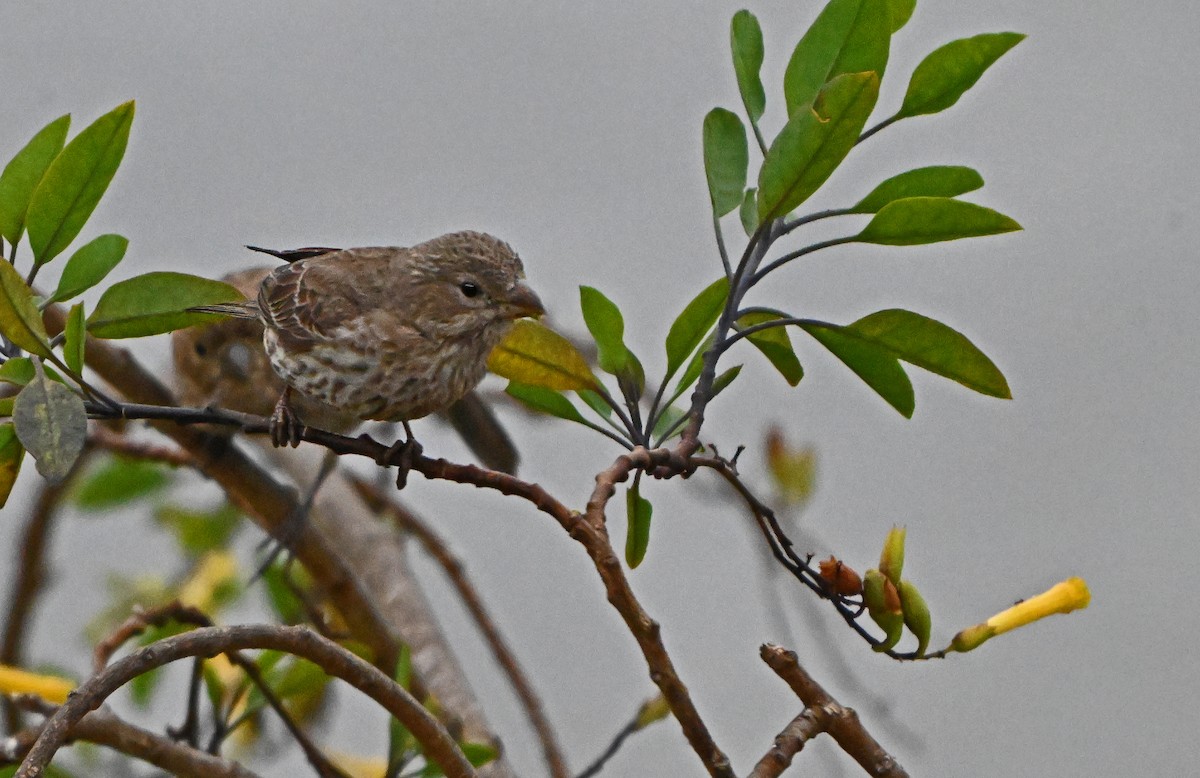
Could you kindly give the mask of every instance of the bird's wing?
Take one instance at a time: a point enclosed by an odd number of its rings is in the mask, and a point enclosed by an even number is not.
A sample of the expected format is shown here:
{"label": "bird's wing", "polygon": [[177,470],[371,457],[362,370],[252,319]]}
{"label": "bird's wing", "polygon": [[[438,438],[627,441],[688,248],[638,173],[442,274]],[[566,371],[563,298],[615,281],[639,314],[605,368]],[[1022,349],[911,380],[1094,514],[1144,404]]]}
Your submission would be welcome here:
{"label": "bird's wing", "polygon": [[365,248],[342,250],[292,262],[276,269],[265,279],[259,290],[258,304],[269,323],[284,337],[296,341],[309,341],[332,337],[335,330],[365,315],[372,315],[394,303],[395,285],[384,266],[400,249]]}

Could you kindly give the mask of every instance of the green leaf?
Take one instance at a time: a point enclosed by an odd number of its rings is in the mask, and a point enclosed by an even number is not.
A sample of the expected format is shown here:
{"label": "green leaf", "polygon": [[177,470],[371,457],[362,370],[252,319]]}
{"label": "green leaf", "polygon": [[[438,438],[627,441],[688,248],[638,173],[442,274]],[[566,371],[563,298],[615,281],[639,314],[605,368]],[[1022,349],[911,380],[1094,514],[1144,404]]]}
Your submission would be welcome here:
{"label": "green leaf", "polygon": [[743,365],[735,365],[722,372],[714,378],[712,392],[713,399],[718,395],[736,379],[742,370]]}
{"label": "green leaf", "polygon": [[980,188],[985,184],[980,174],[971,168],[960,166],[930,166],[911,170],[892,177],[879,184],[865,197],[849,210],[853,213],[866,214],[875,213],[888,204],[898,200],[917,197],[939,197],[952,198]]}
{"label": "green leaf", "polygon": [[719,317],[728,297],[729,283],[728,278],[721,278],[711,284],[699,293],[684,309],[674,321],[668,333],[665,344],[668,363],[664,383],[670,378],[701,342]]}
{"label": "green leaf", "polygon": [[915,9],[916,0],[887,0],[887,4],[890,22],[890,29],[893,34],[905,26],[910,19]]}
{"label": "green leaf", "polygon": [[6,261],[0,261],[0,332],[20,348],[43,357],[50,355],[49,340],[40,313],[34,301],[32,291],[14,267]]}
{"label": "green leaf", "polygon": [[[757,348],[775,367],[789,384],[793,386],[797,385],[803,376],[803,369],[796,355],[786,327],[780,326],[760,331],[747,336],[747,340]],[[738,327],[744,329],[786,317],[783,313],[766,311],[755,311],[744,315],[737,320]]]}
{"label": "green leaf", "polygon": [[[215,510],[203,510],[175,505],[161,505],[155,511],[154,518],[157,523],[170,531],[185,554],[191,557],[197,557],[206,552],[226,547],[243,520],[243,514],[230,504],[225,503]],[[122,502],[157,491],[171,482],[171,474],[159,467],[157,471],[160,481],[156,482],[151,474],[145,474],[146,481],[139,485],[143,491],[131,495]]]}
{"label": "green leaf", "polygon": [[50,482],[59,481],[67,475],[83,448],[87,429],[87,416],[83,402],[71,389],[50,379],[41,369],[38,373],[19,393],[14,404],[13,417],[16,432],[22,444],[35,459],[38,471]]}
{"label": "green leaf", "polygon": [[0,235],[14,245],[19,241],[24,229],[26,216],[31,196],[48,168],[63,148],[70,123],[70,114],[59,117],[44,127],[9,161],[0,177]]}
{"label": "green leaf", "polygon": [[36,374],[32,361],[27,356],[7,359],[0,367],[0,382],[23,386],[29,383]]}
{"label": "green leaf", "polygon": [[277,562],[266,569],[261,576],[264,586],[263,591],[272,612],[283,624],[295,624],[304,621],[307,617],[306,604],[289,581],[290,572],[285,571],[284,562]]}
{"label": "green leaf", "polygon": [[703,144],[705,168],[712,207],[715,215],[721,217],[740,207],[744,193],[749,158],[745,128],[737,115],[723,108],[715,108],[706,115],[703,124]]}
{"label": "green leaf", "polygon": [[818,95],[811,107],[796,111],[769,148],[760,171],[758,193],[759,223],[785,215],[801,204],[825,182],[854,146],[875,102],[880,82],[874,72],[842,75],[828,84]]}
{"label": "green leaf", "polygon": [[752,236],[759,226],[757,211],[757,204],[756,200],[757,188],[749,188],[746,191],[739,210],[739,217],[744,230],[748,236]]}
{"label": "green leaf", "polygon": [[598,352],[598,363],[601,369],[619,378],[626,396],[633,401],[640,397],[644,388],[644,371],[640,362],[623,342],[624,323],[622,315],[615,303],[593,287],[580,286],[580,303],[585,323],[597,346]]}
{"label": "green leaf", "polygon": [[650,527],[653,512],[651,503],[640,495],[640,472],[626,492],[626,500],[628,523],[625,554],[627,563],[631,569],[636,568],[643,561],[648,547]]}
{"label": "green leaf", "polygon": [[912,385],[896,357],[887,350],[848,328],[822,322],[808,322],[800,326],[853,371],[873,390],[906,418],[911,418],[915,405]]}
{"label": "green leaf", "polygon": [[854,239],[859,242],[898,246],[919,245],[966,238],[999,234],[1023,229],[1016,221],[994,210],[968,202],[943,197],[913,197],[894,201],[884,206]]}
{"label": "green leaf", "polygon": [[515,322],[511,331],[489,356],[488,367],[493,373],[513,381],[555,390],[595,389],[599,384],[584,358],[567,339],[550,329],[532,320],[522,319]]}
{"label": "green leaf", "polygon": [[0,424],[0,509],[5,505],[17,478],[24,458],[25,451],[18,438],[13,423]]}
{"label": "green leaf", "polygon": [[88,333],[99,338],[116,339],[146,336],[168,332],[196,324],[218,320],[214,315],[188,312],[189,308],[220,303],[241,301],[245,298],[235,287],[222,282],[182,273],[161,271],[143,274],[114,284],[105,291],[87,321]]}
{"label": "green leaf", "polygon": [[134,114],[134,101],[121,105],[98,119],[71,140],[53,162],[32,194],[27,216],[27,229],[36,264],[44,264],[62,252],[77,236],[101,198],[115,174],[124,154]]}
{"label": "green leaf", "polygon": [[731,45],[734,68],[744,107],[751,123],[758,122],[765,110],[765,94],[760,75],[764,55],[763,36],[758,20],[751,12],[743,9],[734,14],[731,23]]}
{"label": "green leaf", "polygon": [[89,472],[72,496],[75,506],[86,511],[103,511],[141,498],[161,490],[169,484],[170,478],[164,466],[155,462],[114,456]]}
{"label": "green leaf", "polygon": [[694,352],[691,359],[681,375],[672,396],[672,402],[697,381],[703,369],[703,360],[706,353],[712,346],[713,338],[711,333],[704,341],[701,347]]}
{"label": "green leaf", "polygon": [[559,392],[546,388],[524,384],[511,380],[504,391],[508,394],[532,409],[560,418],[584,424],[588,423],[567,397]]}
{"label": "green leaf", "polygon": [[[671,437],[681,434],[683,429],[682,425],[675,427],[676,423],[686,416],[686,412],[673,405],[666,405],[660,412],[652,431],[652,437],[659,438],[669,429],[676,428],[671,432]],[[657,445],[661,445],[662,441],[661,439]]]}
{"label": "green leaf", "polygon": [[50,298],[51,303],[67,300],[96,285],[123,259],[128,246],[128,240],[120,235],[112,234],[104,234],[87,243],[74,252],[65,265],[56,290]]}
{"label": "green leaf", "polygon": [[[875,72],[877,84],[882,79],[888,58],[891,28],[887,0],[830,0],[797,45],[788,63],[784,77],[784,87],[788,116],[793,116],[811,103],[826,84],[845,74]],[[866,110],[869,115],[877,90]]]}
{"label": "green leaf", "polygon": [[[393,716],[388,716],[388,762],[389,770],[397,770],[415,756],[419,745],[407,728]],[[411,650],[407,644],[401,645],[393,678],[397,684],[406,689],[410,688],[412,671]]]}
{"label": "green leaf", "polygon": [[955,381],[981,394],[1011,400],[1011,392],[1005,378],[997,366],[965,336],[944,324],[919,314],[901,309],[889,309],[870,314],[849,325],[847,329],[863,336],[888,349],[897,358]]}
{"label": "green leaf", "polygon": [[71,307],[68,313],[64,332],[63,357],[68,367],[77,374],[82,374],[85,358],[86,335],[83,303],[81,302]]}
{"label": "green leaf", "polygon": [[611,418],[613,412],[613,408],[601,394],[592,390],[577,390],[576,393],[582,401],[599,415],[605,418]]}
{"label": "green leaf", "polygon": [[950,42],[930,53],[914,70],[904,100],[895,118],[900,118],[937,113],[955,104],[965,92],[975,84],[986,70],[1004,54],[1026,37],[1022,34],[1007,32],[979,35]]}
{"label": "green leaf", "polygon": [[[31,359],[27,357],[16,357],[9,359],[0,366],[0,382],[23,386],[29,383],[36,376],[36,370]],[[47,365],[43,365],[44,372],[52,380],[65,383],[60,374],[53,368]]]}

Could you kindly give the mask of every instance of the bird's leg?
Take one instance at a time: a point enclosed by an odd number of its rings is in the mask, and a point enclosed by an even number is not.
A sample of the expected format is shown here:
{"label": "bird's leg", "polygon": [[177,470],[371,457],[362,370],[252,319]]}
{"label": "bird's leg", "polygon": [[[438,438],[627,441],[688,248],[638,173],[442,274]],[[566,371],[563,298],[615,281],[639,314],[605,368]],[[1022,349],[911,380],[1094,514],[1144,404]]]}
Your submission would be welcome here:
{"label": "bird's leg", "polygon": [[314,504],[317,492],[336,467],[339,458],[333,451],[326,451],[317,474],[311,485],[304,492],[303,498],[272,534],[263,540],[259,547],[272,546],[266,558],[259,566],[250,582],[258,579],[266,572],[282,552],[290,549],[305,527]]}
{"label": "bird's leg", "polygon": [[406,437],[404,441],[396,440],[377,461],[384,466],[395,465],[398,469],[396,481],[397,489],[403,489],[407,482],[407,478],[415,461],[421,456],[423,448],[415,439],[407,421],[402,421]]}
{"label": "bird's leg", "polygon": [[275,408],[270,420],[269,431],[273,445],[278,448],[287,445],[294,448],[299,445],[303,425],[290,405],[291,386],[285,388]]}

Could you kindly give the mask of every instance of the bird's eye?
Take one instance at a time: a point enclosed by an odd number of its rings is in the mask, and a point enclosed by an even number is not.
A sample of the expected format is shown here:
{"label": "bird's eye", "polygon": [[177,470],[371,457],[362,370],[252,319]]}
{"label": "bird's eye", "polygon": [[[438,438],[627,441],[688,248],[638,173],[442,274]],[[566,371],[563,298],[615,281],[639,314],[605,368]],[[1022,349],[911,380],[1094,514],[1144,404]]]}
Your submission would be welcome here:
{"label": "bird's eye", "polygon": [[480,294],[480,287],[475,283],[471,281],[465,281],[460,284],[460,290],[465,297],[470,298],[474,298]]}

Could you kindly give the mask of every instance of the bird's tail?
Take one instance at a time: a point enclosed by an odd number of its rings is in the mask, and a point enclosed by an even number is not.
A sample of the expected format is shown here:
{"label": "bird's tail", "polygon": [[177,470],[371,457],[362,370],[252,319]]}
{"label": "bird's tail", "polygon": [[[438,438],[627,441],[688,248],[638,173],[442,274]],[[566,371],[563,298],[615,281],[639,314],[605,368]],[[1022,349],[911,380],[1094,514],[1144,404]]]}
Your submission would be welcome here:
{"label": "bird's tail", "polygon": [[259,309],[256,301],[252,300],[238,303],[226,303],[192,307],[185,310],[190,313],[203,313],[220,315],[243,319],[259,319]]}

